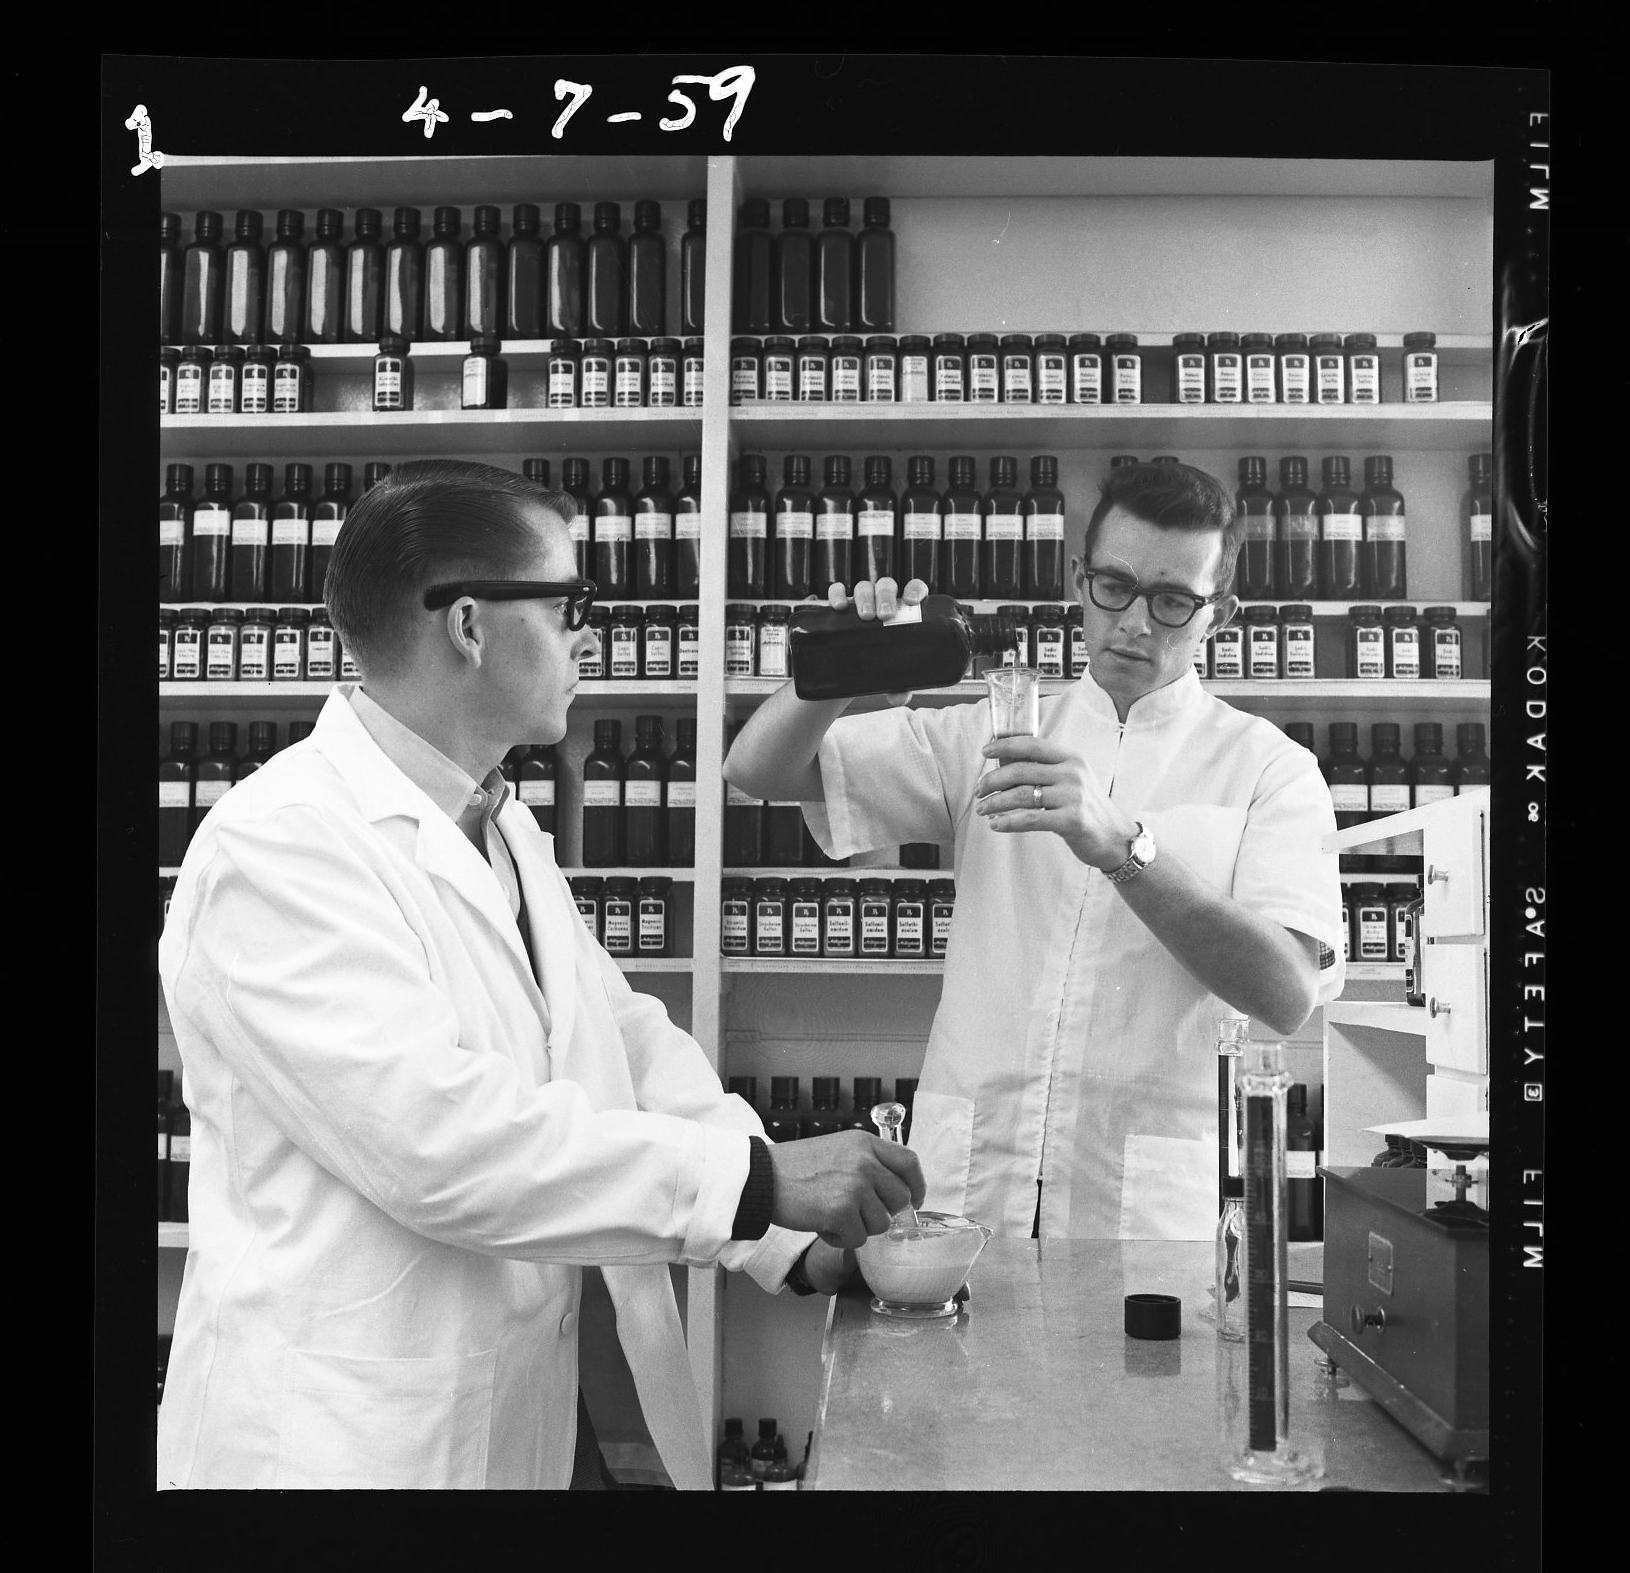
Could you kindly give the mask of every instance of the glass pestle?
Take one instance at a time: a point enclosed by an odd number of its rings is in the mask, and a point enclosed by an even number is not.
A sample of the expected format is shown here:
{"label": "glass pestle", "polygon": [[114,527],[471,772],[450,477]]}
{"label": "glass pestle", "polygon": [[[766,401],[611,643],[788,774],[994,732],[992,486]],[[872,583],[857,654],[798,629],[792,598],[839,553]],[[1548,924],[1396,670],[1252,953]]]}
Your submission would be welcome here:
{"label": "glass pestle", "polygon": [[[887,1102],[874,1105],[870,1111],[870,1118],[887,1140],[897,1143],[901,1142],[900,1129],[906,1114],[905,1106],[897,1102]],[[921,1225],[915,1210],[909,1202],[891,1218],[889,1233],[893,1236],[907,1229],[920,1230]]]}

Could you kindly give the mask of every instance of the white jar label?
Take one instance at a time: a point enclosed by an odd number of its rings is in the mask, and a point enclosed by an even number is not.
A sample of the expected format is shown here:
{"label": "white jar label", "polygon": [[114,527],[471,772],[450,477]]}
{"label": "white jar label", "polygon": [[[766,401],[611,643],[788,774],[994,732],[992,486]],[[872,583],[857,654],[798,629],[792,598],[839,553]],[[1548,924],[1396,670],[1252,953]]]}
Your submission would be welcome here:
{"label": "white jar label", "polygon": [[1274,356],[1265,353],[1246,356],[1246,402],[1257,404],[1272,404],[1275,400]]}
{"label": "white jar label", "polygon": [[1037,402],[1062,404],[1067,400],[1067,388],[1066,362],[1062,356],[1038,357],[1036,371],[1036,386]]}
{"label": "white jar label", "polygon": [[791,937],[791,949],[794,954],[818,955],[820,946],[820,932],[819,907],[818,903],[794,901],[792,908]]}
{"label": "white jar label", "polygon": [[580,512],[575,514],[568,524],[569,538],[575,543],[587,544],[591,537],[591,526],[589,514]]}
{"label": "white jar label", "polygon": [[1359,959],[1363,961],[1386,962],[1389,958],[1387,910],[1383,907],[1360,907],[1358,911]]}
{"label": "white jar label", "polygon": [[632,539],[632,521],[629,515],[600,515],[593,519],[594,538],[596,542],[625,543]]}
{"label": "white jar label", "polygon": [[184,781],[159,781],[158,786],[158,807],[163,808],[189,808],[192,804],[192,783]]}
{"label": "white jar label", "polygon": [[814,515],[808,511],[789,510],[776,514],[776,534],[779,539],[812,539]]}
{"label": "white jar label", "polygon": [[1357,542],[1362,538],[1362,523],[1360,515],[1353,513],[1330,513],[1323,516],[1320,522],[1323,540],[1336,541]]}
{"label": "white jar label", "polygon": [[191,1134],[176,1134],[171,1136],[170,1157],[172,1163],[190,1163]]}
{"label": "white jar label", "polygon": [[852,954],[854,937],[852,913],[846,905],[842,908],[827,907],[825,918],[825,947],[829,952]]}
{"label": "white jar label", "polygon": [[907,512],[903,518],[903,528],[904,538],[908,540],[940,540],[942,524],[940,515],[936,513]]}
{"label": "white jar label", "polygon": [[783,624],[763,624],[759,630],[758,675],[762,677],[784,677],[788,675],[787,660],[787,626]]}
{"label": "white jar label", "polygon": [[731,512],[729,519],[729,535],[733,538],[749,538],[764,539],[767,532],[767,514],[756,511]]}
{"label": "white jar label", "polygon": [[674,364],[670,361],[660,362],[653,359],[649,365],[647,402],[653,407],[673,407],[676,399],[676,378]]}
{"label": "white jar label", "polygon": [[801,401],[824,401],[826,396],[826,361],[823,356],[815,355],[799,356],[799,383],[798,396]]}
{"label": "white jar label", "polygon": [[929,397],[929,364],[927,355],[902,355],[900,363],[900,395],[903,402],[926,402]]}
{"label": "white jar label", "polygon": [[1287,1150],[1286,1155],[1286,1177],[1291,1180],[1312,1180],[1316,1178],[1316,1167],[1318,1160],[1318,1152],[1310,1150]]}
{"label": "white jar label", "polygon": [[1335,812],[1367,812],[1369,807],[1369,795],[1367,786],[1362,783],[1335,783],[1330,785],[1329,790]]}
{"label": "white jar label", "polygon": [[342,654],[340,666],[340,677],[342,681],[359,681],[361,677],[361,672],[349,650],[342,649]]}
{"label": "white jar label", "polygon": [[635,522],[637,539],[644,541],[670,541],[673,537],[673,515],[663,512],[638,513]]}
{"label": "white jar label", "polygon": [[699,629],[692,625],[681,626],[679,640],[678,675],[680,679],[699,677]]}
{"label": "white jar label", "polygon": [[572,408],[575,404],[576,379],[574,369],[570,363],[551,365],[548,378],[548,400],[551,408]]}
{"label": "white jar label", "polygon": [[1026,534],[1030,540],[1062,540],[1064,532],[1064,515],[1058,512],[1045,513],[1038,512],[1029,515],[1026,520]]}
{"label": "white jar label", "polygon": [[1373,542],[1401,542],[1405,540],[1405,531],[1406,523],[1404,514],[1390,514],[1386,515],[1370,515],[1365,522],[1367,539]]}
{"label": "white jar label", "polygon": [[638,921],[638,942],[641,952],[657,952],[663,949],[666,943],[666,901],[660,898],[642,897],[639,908]]}
{"label": "white jar label", "polygon": [[784,945],[783,921],[784,917],[783,905],[780,901],[760,900],[755,906],[756,951],[762,955],[779,955],[783,953]]}
{"label": "white jar label", "polygon": [[1458,679],[1462,677],[1461,643],[1458,631],[1440,628],[1433,630],[1433,655],[1434,677],[1441,679]]}
{"label": "white jar label", "polygon": [[753,676],[754,643],[753,628],[726,629],[726,674],[733,676]]}
{"label": "white jar label", "polygon": [[1311,625],[1286,626],[1283,630],[1284,644],[1284,675],[1288,678],[1311,678],[1315,675],[1314,654],[1314,631]]}
{"label": "white jar label", "polygon": [[1279,673],[1278,650],[1278,629],[1271,626],[1253,626],[1248,631],[1250,655],[1249,660],[1249,677],[1254,678],[1276,678]]}
{"label": "white jar label", "polygon": [[229,536],[231,520],[229,510],[213,506],[208,507],[200,506],[195,512],[193,518],[193,536]]}
{"label": "white jar label", "polygon": [[727,901],[721,905],[721,949],[731,952],[744,952],[748,949],[749,925],[747,903],[739,901]]}
{"label": "white jar label", "polygon": [[1414,788],[1415,807],[1455,796],[1455,787],[1451,784],[1424,784]]}
{"label": "white jar label", "polygon": [[1303,354],[1287,354],[1279,357],[1280,367],[1280,402],[1304,404],[1310,402],[1310,358]]}
{"label": "white jar label", "polygon": [[704,379],[703,372],[703,361],[699,358],[686,358],[683,370],[683,402],[686,407],[699,407],[703,402]]}
{"label": "white jar label", "polygon": [[671,809],[681,808],[694,809],[697,802],[697,783],[693,781],[680,780],[669,782],[667,788],[667,806]]}
{"label": "white jar label", "polygon": [[653,780],[631,780],[626,783],[624,794],[624,804],[628,807],[662,807],[662,782]]}
{"label": "white jar label", "polygon": [[981,517],[978,513],[948,512],[944,517],[944,539],[949,540],[979,540],[981,536]]}
{"label": "white jar label", "polygon": [[859,358],[850,356],[834,356],[831,363],[831,397],[833,401],[856,402],[860,400],[860,389],[861,371]]}
{"label": "white jar label", "polygon": [[1492,537],[1492,515],[1488,513],[1474,513],[1469,516],[1469,539],[1474,542],[1489,542]]}
{"label": "white jar label", "polygon": [[299,629],[280,628],[274,634],[273,677],[282,680],[298,680],[301,675],[301,637]]}
{"label": "white jar label", "polygon": [[1420,674],[1418,646],[1414,628],[1391,630],[1393,678],[1418,678]]}
{"label": "white jar label", "polygon": [[854,533],[854,516],[850,513],[822,513],[817,517],[817,538],[824,541],[837,540],[852,540]]}
{"label": "white jar label", "polygon": [[766,356],[764,364],[764,395],[767,400],[790,401],[793,396],[793,365],[790,357]]}
{"label": "white jar label", "polygon": [[1219,631],[1214,638],[1212,660],[1213,676],[1219,679],[1244,677],[1244,643],[1242,630],[1235,628],[1226,628]]}
{"label": "white jar label", "polygon": [[160,519],[159,524],[159,546],[178,546],[184,544],[184,521],[179,519]]}
{"label": "white jar label", "polygon": [[985,535],[986,540],[1019,540],[1023,538],[1023,518],[1017,514],[1002,514],[992,513],[984,517]]}
{"label": "white jar label", "polygon": [[483,356],[468,356],[463,364],[462,387],[462,402],[467,408],[486,404],[488,396],[488,359]]}
{"label": "white jar label", "polygon": [[184,364],[177,369],[175,405],[177,414],[195,414],[200,412],[203,382],[202,367],[196,364]]}
{"label": "white jar label", "polygon": [[1063,630],[1053,627],[1035,629],[1036,664],[1043,676],[1062,677],[1064,673],[1064,645]]}
{"label": "white jar label", "polygon": [[341,519],[316,519],[311,522],[311,543],[314,547],[321,546],[332,547],[345,520]]}
{"label": "white jar label", "polygon": [[556,800],[556,782],[551,779],[523,779],[519,785],[518,797],[521,804],[528,807],[552,807]]}
{"label": "white jar label", "polygon": [[307,646],[307,678],[314,680],[331,679],[334,675],[334,650],[335,638],[331,628],[310,630]]}
{"label": "white jar label", "polygon": [[1438,395],[1438,364],[1436,353],[1413,353],[1405,355],[1405,373],[1406,401],[1411,402],[1436,402]]}
{"label": "white jar label", "polygon": [[265,517],[233,520],[231,538],[233,545],[254,546],[267,544],[269,535],[269,522]]}
{"label": "white jar label", "polygon": [[629,953],[632,947],[632,912],[630,904],[625,900],[608,897],[605,904],[603,948],[612,953]]}
{"label": "white jar label", "polygon": [[643,630],[645,676],[654,679],[670,677],[672,668],[672,632],[668,627],[661,625],[646,625]]}
{"label": "white jar label", "polygon": [[245,365],[242,372],[240,400],[240,412],[247,414],[265,414],[269,409],[268,378],[269,368],[263,365]]}
{"label": "white jar label", "polygon": [[302,518],[281,518],[272,521],[271,534],[271,544],[275,546],[292,546],[308,544],[310,527],[310,521]]}
{"label": "white jar label", "polygon": [[1004,356],[1003,369],[1004,399],[1008,402],[1031,402],[1033,393],[1031,361],[1026,355]]}
{"label": "white jar label", "polygon": [[1281,515],[1279,521],[1279,539],[1287,541],[1317,541],[1319,537],[1319,528],[1317,515],[1309,513],[1287,513]]}
{"label": "white jar label", "polygon": [[611,658],[610,674],[612,678],[632,679],[639,675],[639,629],[628,627],[614,627],[610,630]]}
{"label": "white jar label", "polygon": [[1114,403],[1141,403],[1141,358],[1135,355],[1116,355],[1113,359]]}
{"label": "white jar label", "polygon": [[211,366],[208,384],[208,412],[214,414],[233,414],[236,409],[236,379],[233,368],[228,362]]}
{"label": "white jar label", "polygon": [[614,781],[585,781],[582,786],[582,807],[613,808],[620,807],[622,803],[623,782]]}
{"label": "white jar label", "polygon": [[592,938],[597,936],[597,912],[595,900],[591,897],[578,899],[575,903],[587,929]]}
{"label": "white jar label", "polygon": [[727,806],[738,807],[758,807],[761,801],[745,791],[735,784],[727,782],[726,800]]}
{"label": "white jar label", "polygon": [[895,516],[892,511],[884,510],[862,509],[858,516],[858,532],[860,536],[881,536],[892,537],[894,533]]}
{"label": "white jar label", "polygon": [[889,925],[887,908],[878,909],[864,902],[861,910],[860,947],[862,954],[886,954],[889,947]]}
{"label": "white jar label", "polygon": [[609,396],[609,363],[601,358],[592,361],[586,360],[582,363],[580,377],[582,395],[585,405],[592,403],[597,407],[605,407]]}
{"label": "white jar label", "polygon": [[974,402],[991,402],[997,400],[999,383],[997,358],[987,353],[975,353],[968,357],[968,387],[969,399]]}
{"label": "white jar label", "polygon": [[1369,812],[1388,814],[1403,812],[1410,807],[1410,790],[1407,784],[1373,784],[1369,790]]}
{"label": "white jar label", "polygon": [[195,786],[194,804],[197,808],[212,806],[225,796],[232,783],[228,781],[210,779],[198,780]]}
{"label": "white jar label", "polygon": [[1350,402],[1357,404],[1379,404],[1380,400],[1378,358],[1373,355],[1354,355],[1350,361]]}
{"label": "white jar label", "polygon": [[[376,407],[400,408],[402,387],[401,362],[391,361],[376,366],[374,382],[374,395]],[[283,369],[279,366],[277,377],[279,385],[278,399],[283,398],[282,385],[285,380]]]}
{"label": "white jar label", "polygon": [[1343,359],[1340,355],[1321,355],[1315,358],[1315,368],[1317,403],[1345,403],[1345,383]]}
{"label": "white jar label", "polygon": [[699,512],[686,511],[675,514],[675,535],[677,540],[699,540],[701,535],[701,516]]}
{"label": "white jar label", "polygon": [[1204,355],[1197,353],[1185,353],[1176,357],[1176,402],[1180,404],[1203,404],[1205,399]]}
{"label": "white jar label", "polygon": [[1099,405],[1102,401],[1102,368],[1101,357],[1096,354],[1078,354],[1073,359],[1074,403]]}

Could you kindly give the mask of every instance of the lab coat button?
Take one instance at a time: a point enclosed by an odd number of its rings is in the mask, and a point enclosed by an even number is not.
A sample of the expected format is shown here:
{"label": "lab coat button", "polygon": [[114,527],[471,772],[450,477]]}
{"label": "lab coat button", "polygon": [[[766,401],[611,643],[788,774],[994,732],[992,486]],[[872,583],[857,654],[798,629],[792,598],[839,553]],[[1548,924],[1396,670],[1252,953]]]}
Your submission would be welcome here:
{"label": "lab coat button", "polygon": [[578,1319],[576,1311],[568,1311],[562,1318],[560,1324],[560,1333],[562,1337],[571,1337],[575,1332]]}

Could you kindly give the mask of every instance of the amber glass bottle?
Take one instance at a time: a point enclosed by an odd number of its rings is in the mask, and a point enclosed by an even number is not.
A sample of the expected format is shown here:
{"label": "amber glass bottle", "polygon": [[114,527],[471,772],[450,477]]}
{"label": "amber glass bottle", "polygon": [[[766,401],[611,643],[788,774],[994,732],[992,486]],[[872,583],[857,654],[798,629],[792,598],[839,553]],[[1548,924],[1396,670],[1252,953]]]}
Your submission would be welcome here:
{"label": "amber glass bottle", "polygon": [[382,218],[378,210],[366,207],[357,209],[354,238],[345,251],[345,286],[342,342],[376,344],[381,335],[384,265],[384,249],[379,240]]}
{"label": "amber glass bottle", "polygon": [[638,337],[659,337],[666,334],[666,308],[667,300],[666,247],[663,235],[661,205],[655,200],[643,199],[634,203],[634,229],[628,243],[627,332]]}
{"label": "amber glass bottle", "polygon": [[464,291],[463,279],[464,247],[461,237],[461,215],[458,207],[447,205],[434,208],[432,238],[424,250],[424,277],[423,336],[426,341],[450,341],[463,339]]}
{"label": "amber glass bottle", "polygon": [[675,595],[681,599],[698,597],[700,590],[701,527],[701,454],[688,454],[683,458],[681,487],[674,500],[675,548]]}
{"label": "amber glass bottle", "polygon": [[[303,342],[307,318],[307,252],[302,211],[284,208],[278,212],[277,238],[267,253],[266,340],[279,345]],[[260,341],[258,334],[251,342]]]}
{"label": "amber glass bottle", "polygon": [[674,592],[674,502],[669,490],[669,462],[666,457],[652,455],[643,460],[643,487],[633,500],[634,530],[634,595],[639,598],[670,597]]}
{"label": "amber glass bottle", "polygon": [[907,489],[901,494],[900,511],[902,530],[899,581],[902,588],[914,579],[922,581],[931,593],[939,589],[942,518],[941,500],[934,484],[934,459],[928,455],[908,458]]}
{"label": "amber glass bottle", "polygon": [[1322,460],[1323,488],[1315,503],[1319,523],[1318,570],[1319,595],[1330,600],[1352,600],[1363,594],[1360,555],[1362,530],[1358,493],[1351,488],[1349,462],[1345,456],[1327,456]]}
{"label": "amber glass bottle", "polygon": [[676,720],[676,750],[666,763],[667,788],[665,813],[667,860],[671,866],[688,867],[695,862],[695,827],[697,722],[694,716]]}
{"label": "amber glass bottle", "polygon": [[1036,455],[1031,458],[1031,486],[1023,501],[1026,594],[1032,599],[1055,600],[1064,596],[1065,545],[1064,536],[1065,499],[1057,484],[1058,462],[1056,456]]}
{"label": "amber glass bottle", "polygon": [[1380,455],[1365,458],[1365,489],[1359,507],[1364,529],[1362,561],[1364,569],[1364,594],[1380,599],[1401,599],[1407,596],[1406,530],[1406,510],[1404,497],[1393,485],[1393,466],[1390,456]]}
{"label": "amber glass bottle", "polygon": [[268,595],[272,601],[297,603],[322,599],[321,595],[310,596],[311,523],[311,466],[300,462],[286,465],[284,495],[272,507],[268,575]]}
{"label": "amber glass bottle", "polygon": [[182,256],[179,244],[181,225],[179,213],[161,212],[161,228],[159,258],[160,278],[159,283],[160,345],[174,345],[180,341],[182,285]]}
{"label": "amber glass bottle", "polygon": [[1274,500],[1276,571],[1276,594],[1285,597],[1312,599],[1318,595],[1317,555],[1319,528],[1315,494],[1308,487],[1308,463],[1304,456],[1287,456],[1280,459],[1281,490]]}
{"label": "amber glass bottle", "polygon": [[324,470],[324,491],[311,510],[311,600],[321,602],[325,599],[326,576],[335,540],[349,510],[352,481],[352,468],[348,463],[329,463]]}
{"label": "amber glass bottle", "polygon": [[192,467],[184,464],[169,464],[166,470],[166,485],[159,501],[158,598],[161,603],[174,604],[186,601],[190,588],[190,549],[193,473]]}
{"label": "amber glass bottle", "polygon": [[700,336],[703,332],[705,284],[706,202],[702,199],[694,199],[687,204],[687,229],[681,240],[680,255],[681,274],[680,291],[681,332],[684,336]]}
{"label": "amber glass bottle", "polygon": [[267,600],[270,532],[272,466],[261,461],[246,465],[244,493],[233,506],[232,515],[229,571],[230,593],[234,600],[257,603]]}
{"label": "amber glass bottle", "polygon": [[853,326],[853,306],[854,237],[849,228],[849,203],[845,197],[826,198],[823,208],[823,227],[815,239],[813,297],[817,333],[849,333]]}
{"label": "amber glass bottle", "polygon": [[793,601],[801,600],[812,594],[813,498],[810,488],[811,467],[808,455],[790,454],[784,458],[784,484],[774,500],[772,594]]}
{"label": "amber glass bottle", "polygon": [[540,235],[541,215],[537,204],[517,203],[513,210],[512,235],[508,245],[504,317],[502,337],[528,339],[542,336],[544,329],[545,269],[545,244]]}
{"label": "amber glass bottle", "polygon": [[1264,456],[1244,456],[1238,462],[1240,488],[1236,495],[1236,512],[1244,520],[1244,533],[1237,561],[1235,593],[1245,600],[1272,597],[1276,592],[1274,567],[1275,551],[1275,497],[1266,484],[1267,462]]}
{"label": "amber glass bottle", "polygon": [[344,311],[345,253],[341,242],[343,234],[343,215],[339,209],[325,208],[317,212],[315,237],[307,256],[307,301],[304,340],[308,343],[332,343],[341,341]]}
{"label": "amber glass bottle", "polygon": [[952,456],[949,461],[948,489],[943,498],[942,513],[944,530],[941,557],[941,590],[955,599],[977,599],[981,593],[981,549],[982,541],[980,498],[976,485],[976,459],[971,456]]}
{"label": "amber glass bottle", "polygon": [[856,579],[875,581],[895,577],[896,537],[898,529],[898,505],[891,483],[891,460],[883,454],[865,457],[863,469],[864,483],[858,501],[855,572]]}
{"label": "amber glass bottle", "polygon": [[586,248],[580,232],[581,220],[579,204],[572,202],[555,204],[552,233],[546,245],[545,267],[547,288],[546,327],[548,337],[579,338],[583,335],[586,286]]}
{"label": "amber glass bottle", "polygon": [[632,499],[628,492],[629,462],[626,458],[612,457],[602,461],[602,489],[594,501],[592,513],[593,543],[593,577],[602,601],[633,594],[632,547]]}
{"label": "amber glass bottle", "polygon": [[630,865],[641,867],[663,866],[666,862],[664,784],[666,771],[663,750],[664,728],[660,715],[638,715],[636,719],[636,746],[624,764],[624,818],[625,858]]}
{"label": "amber glass bottle", "polygon": [[734,598],[762,599],[767,594],[767,529],[770,501],[765,485],[765,461],[762,455],[742,455],[737,464],[737,484],[729,500],[729,517],[727,551],[727,594]]}
{"label": "amber glass bottle", "polygon": [[995,456],[990,461],[990,488],[981,501],[983,544],[981,575],[985,595],[1000,600],[1023,595],[1023,532],[1022,497],[1017,487],[1017,459],[1009,456]]}
{"label": "amber glass bottle", "polygon": [[398,207],[394,214],[392,239],[384,252],[382,334],[404,338],[411,343],[422,339],[423,305],[423,251],[420,242],[420,215],[416,208]]}
{"label": "amber glass bottle", "polygon": [[781,331],[792,334],[810,334],[813,319],[812,294],[814,267],[814,237],[809,228],[809,204],[804,198],[787,198],[782,203],[782,228],[775,241],[774,262],[774,283],[776,318]]}
{"label": "amber glass bottle", "polygon": [[213,463],[206,466],[204,492],[192,514],[191,599],[204,602],[220,602],[226,600],[229,568],[233,468],[229,464]]}
{"label": "amber glass bottle", "polygon": [[263,220],[260,211],[240,210],[235,215],[234,238],[224,257],[224,302],[226,342],[241,345],[260,342],[264,323],[266,270],[261,240]]}
{"label": "amber glass bottle", "polygon": [[623,819],[622,794],[624,762],[621,750],[621,723],[613,718],[599,718],[594,721],[594,747],[585,759],[583,768],[582,823],[582,861],[584,867],[612,867],[623,863]]}
{"label": "amber glass bottle", "polygon": [[601,201],[594,205],[594,231],[587,246],[585,304],[586,330],[589,334],[612,338],[623,336],[626,332],[627,276],[626,244],[620,232],[621,212],[618,202]]}
{"label": "amber glass bottle", "polygon": [[828,456],[824,463],[824,486],[815,500],[815,536],[813,553],[812,588],[817,597],[827,594],[831,584],[838,583],[851,591],[854,580],[854,498],[850,491],[850,460],[845,456]]}

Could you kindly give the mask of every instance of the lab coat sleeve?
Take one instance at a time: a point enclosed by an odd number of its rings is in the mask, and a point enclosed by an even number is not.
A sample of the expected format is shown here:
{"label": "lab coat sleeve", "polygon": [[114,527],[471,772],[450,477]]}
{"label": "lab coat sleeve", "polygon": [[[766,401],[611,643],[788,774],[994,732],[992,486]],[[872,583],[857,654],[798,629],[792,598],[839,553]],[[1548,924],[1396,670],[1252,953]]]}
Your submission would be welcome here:
{"label": "lab coat sleeve", "polygon": [[219,1053],[229,1071],[294,1147],[405,1227],[436,1241],[496,1256],[574,1264],[713,1263],[727,1244],[747,1160],[741,1131],[641,1109],[595,1112],[581,1088],[567,1079],[529,1087],[509,1056],[461,1047],[456,1004],[432,973],[429,954],[414,929],[414,893],[322,808],[296,804],[254,820],[226,820],[215,826],[183,933],[166,932],[160,964],[172,1008]]}
{"label": "lab coat sleeve", "polygon": [[[634,991],[615,962],[585,931],[580,942],[591,946],[623,1040],[638,1102],[642,1109],[651,1109],[768,1141],[757,1114],[740,1097],[723,1091],[718,1077],[697,1041],[673,1024],[660,1000]],[[719,1251],[718,1261],[730,1271],[744,1271],[772,1294],[784,1288],[787,1271],[815,1236],[810,1233],[789,1231],[774,1225],[758,1241],[731,1241]]]}

